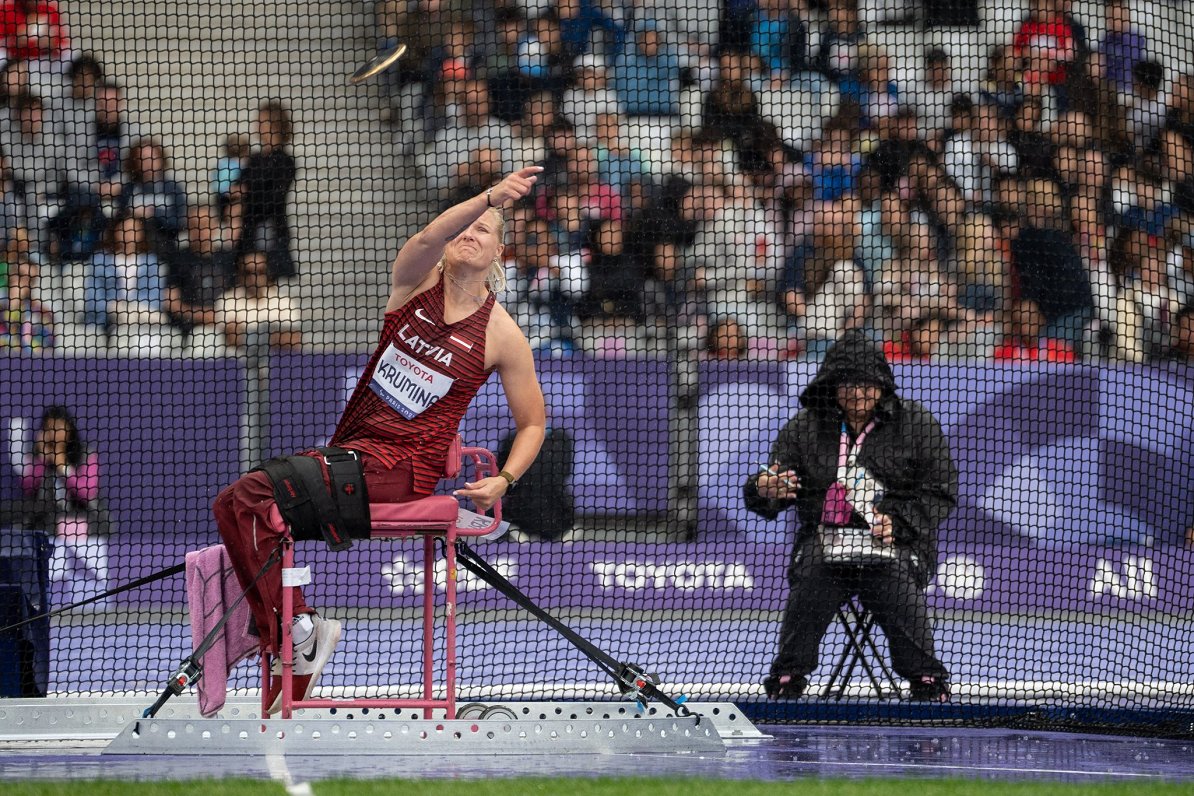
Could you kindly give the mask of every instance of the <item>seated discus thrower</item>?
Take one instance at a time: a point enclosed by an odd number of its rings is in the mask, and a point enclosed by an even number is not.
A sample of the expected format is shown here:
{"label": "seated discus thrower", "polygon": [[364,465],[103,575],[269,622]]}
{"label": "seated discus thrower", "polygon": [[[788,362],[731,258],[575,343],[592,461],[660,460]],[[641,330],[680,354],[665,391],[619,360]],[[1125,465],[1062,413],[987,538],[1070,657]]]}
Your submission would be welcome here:
{"label": "seated discus thrower", "polygon": [[[407,503],[369,503],[369,540],[422,539],[424,559],[423,620],[423,692],[421,698],[316,698],[294,699],[294,650],[291,637],[294,604],[293,587],[304,585],[306,569],[294,567],[294,540],[287,535],[282,548],[283,585],[281,653],[276,658],[264,652],[262,659],[264,686],[262,696],[263,713],[269,706],[269,683],[275,662],[280,665],[282,687],[279,717],[289,719],[295,709],[334,707],[423,709],[425,718],[431,718],[433,709],[443,709],[448,717],[455,717],[456,626],[456,546],[458,538],[486,536],[501,524],[501,502],[495,503],[489,523],[476,527],[460,527],[458,523],[461,507],[458,499],[450,495],[432,495]],[[436,699],[434,650],[435,608],[434,568],[436,537],[444,540],[446,573],[444,697]],[[479,476],[497,475],[497,460],[488,449],[463,446],[458,435],[450,450],[444,473],[444,478],[456,478],[464,461],[471,461]],[[276,506],[271,512],[271,522],[280,529],[289,527]]]}
{"label": "seated discus thrower", "polygon": [[[692,715],[684,705],[688,697],[672,698],[658,690],[659,677],[632,663],[620,663],[547,613],[463,542],[462,538],[489,536],[501,523],[500,502],[494,505],[491,521],[478,527],[459,527],[458,522],[460,503],[450,495],[436,495],[405,503],[369,504],[370,540],[422,538],[424,553],[423,624],[423,693],[421,698],[294,698],[294,651],[289,632],[293,618],[293,588],[304,584],[303,570],[294,569],[293,540],[284,541],[282,550],[283,584],[282,638],[278,660],[281,670],[280,718],[289,719],[295,709],[334,707],[423,709],[425,719],[431,719],[433,709],[443,709],[448,718],[456,718],[456,564],[460,564],[536,617],[549,625],[613,678],[623,697],[634,701],[639,710],[645,709],[648,698],[659,701],[680,716]],[[434,542],[438,536],[444,539],[446,565],[444,697],[435,699],[433,641],[435,611],[434,598]],[[444,475],[450,479],[458,474],[463,460],[471,459],[479,476],[499,473],[496,458],[488,449],[462,446],[458,435],[449,455]],[[268,653],[262,659],[264,683],[268,684],[274,670],[274,662]],[[279,528],[287,526],[276,507],[270,515]],[[263,713],[268,706],[269,688],[263,688]]]}

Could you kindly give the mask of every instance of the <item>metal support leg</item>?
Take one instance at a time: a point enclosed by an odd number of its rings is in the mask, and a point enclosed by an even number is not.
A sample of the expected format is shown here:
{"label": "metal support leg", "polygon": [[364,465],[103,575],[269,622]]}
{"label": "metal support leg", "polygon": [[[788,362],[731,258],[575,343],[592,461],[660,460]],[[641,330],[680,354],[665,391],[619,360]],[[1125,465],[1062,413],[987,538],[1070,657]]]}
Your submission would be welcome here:
{"label": "metal support leg", "polygon": [[[886,659],[880,652],[874,640],[872,631],[875,624],[874,616],[868,612],[864,614],[859,613],[857,606],[851,603],[850,610],[857,621],[856,628],[855,643],[859,650],[856,657],[866,673],[877,696],[882,699],[891,696],[898,696],[899,692],[898,682]],[[875,672],[877,666],[879,673]],[[890,692],[884,692],[889,688]]]}
{"label": "metal support leg", "polygon": [[445,652],[446,663],[445,682],[446,715],[450,718],[454,718],[456,714],[455,698],[456,676],[456,612],[457,590],[456,533],[454,528],[447,531],[445,547],[446,577],[446,612],[445,625],[446,629]]}
{"label": "metal support leg", "polygon": [[[432,701],[434,696],[434,616],[435,586],[434,571],[435,553],[433,536],[427,535],[423,537],[424,559],[423,626],[423,700]],[[428,719],[432,718],[432,710],[429,706],[424,708],[424,718]]]}
{"label": "metal support leg", "polygon": [[[283,587],[282,592],[282,609],[281,628],[278,655],[281,661],[282,675],[282,689],[281,718],[288,719],[292,717],[292,704],[294,700],[293,685],[293,654],[292,627],[294,615],[294,596],[292,587]],[[282,542],[283,548],[282,570],[283,578],[294,566],[294,546],[292,540],[286,539]]]}

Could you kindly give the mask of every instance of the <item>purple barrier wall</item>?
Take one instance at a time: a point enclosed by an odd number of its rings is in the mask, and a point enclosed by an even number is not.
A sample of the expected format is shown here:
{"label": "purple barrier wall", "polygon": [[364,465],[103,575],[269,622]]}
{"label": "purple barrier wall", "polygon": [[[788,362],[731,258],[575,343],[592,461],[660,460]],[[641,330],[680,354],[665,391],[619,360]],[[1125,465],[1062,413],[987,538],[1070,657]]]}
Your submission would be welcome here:
{"label": "purple barrier wall", "polygon": [[[499,541],[475,543],[478,553],[544,608],[575,610],[780,610],[786,589],[785,574],[789,550],[781,544],[741,545],[733,549],[714,542],[676,544],[608,543],[518,545]],[[1187,614],[1194,612],[1194,593],[1188,587],[1188,574],[1194,566],[1194,550],[1176,546],[1069,549],[1042,549],[1024,545],[943,544],[939,566],[928,591],[935,608],[1038,616],[1059,610],[1085,613],[1124,612]],[[301,544],[295,559],[312,567],[315,584],[310,588],[313,604],[368,608],[414,607],[423,587],[422,548],[416,542],[360,542],[344,553],[331,554],[318,542]],[[505,599],[462,568],[460,574],[460,606],[508,607]],[[153,570],[137,559],[148,537],[114,539],[112,554],[130,580]],[[188,547],[184,541],[155,542],[162,557],[181,560]],[[445,575],[441,558],[437,571],[437,588],[442,591]],[[135,602],[146,597],[131,591],[124,601]]]}
{"label": "purple barrier wall", "polygon": [[0,357],[0,433],[4,460],[0,465],[0,501],[17,498],[20,487],[8,458],[10,438],[21,425],[29,442],[45,406],[62,403],[75,414],[83,439],[99,452],[101,463],[101,489],[113,516],[115,533],[140,532],[183,537],[188,541],[217,538],[209,508],[219,490],[238,476],[238,405],[245,386],[239,365],[230,360],[83,359],[48,357]]}
{"label": "purple barrier wall", "polygon": [[[1189,562],[1172,553],[1191,517],[1191,379],[1186,371],[1068,367],[1033,368],[904,366],[896,370],[904,394],[928,403],[947,429],[961,473],[962,503],[943,533],[943,568],[934,598],[947,607],[963,595],[967,607],[1015,612],[1044,607],[1089,610],[1121,600],[1150,609],[1189,610],[1189,599],[1170,586]],[[126,581],[179,560],[183,551],[216,541],[209,508],[213,496],[238,473],[236,400],[245,386],[235,361],[1,358],[4,450],[15,419],[30,427],[45,404],[61,401],[76,409],[84,436],[99,450],[105,464],[103,487],[116,522],[112,559]],[[739,484],[752,463],[760,461],[812,370],[793,366],[706,367],[701,405],[701,544],[671,546],[493,546],[518,565],[522,585],[547,604],[672,606],[775,607],[773,595],[780,589],[790,523],[766,523],[740,509]],[[659,510],[659,496],[641,486],[666,476],[666,399],[667,368],[663,363],[548,361],[541,363],[554,421],[569,426],[586,446],[577,458],[609,466],[579,468],[575,477],[591,509],[626,499],[627,511]],[[305,356],[279,359],[273,367],[275,406],[288,406],[274,415],[274,450],[296,450],[319,442],[330,432],[361,359]],[[468,438],[495,447],[504,429],[504,410],[490,384],[464,426]],[[414,566],[410,550],[386,559],[392,571],[362,579],[360,599],[371,605],[392,600],[393,584]],[[12,467],[3,466],[0,500],[16,496]],[[328,566],[350,571],[367,546]],[[556,591],[560,572],[570,573],[567,588]],[[677,581],[669,581],[668,567],[681,565]],[[615,585],[624,583],[650,582],[639,589]],[[766,587],[746,591],[745,580]]]}
{"label": "purple barrier wall", "polygon": [[[1188,587],[1194,552],[1175,543],[1190,520],[1191,380],[1185,371],[1056,367],[1027,369],[905,366],[896,373],[905,394],[928,403],[947,429],[962,476],[962,502],[943,533],[941,564],[928,591],[940,619],[943,652],[957,676],[1188,682],[1194,675],[1188,645],[1194,594]],[[705,368],[700,406],[702,534],[690,544],[477,544],[480,553],[541,605],[567,618],[598,609],[608,620],[611,648],[642,648],[672,676],[743,678],[752,683],[765,671],[784,598],[790,521],[766,523],[741,511],[739,488],[751,465],[761,460],[812,371],[802,365]],[[178,564],[186,552],[216,542],[209,507],[213,496],[239,472],[237,407],[245,382],[235,361],[0,358],[3,449],[15,424],[31,426],[46,403],[63,401],[77,411],[81,429],[106,462],[103,486],[117,524],[110,551],[112,586]],[[664,507],[655,487],[666,476],[667,372],[663,363],[572,361],[541,363],[554,421],[575,433],[580,453],[573,486],[587,511],[657,511]],[[298,557],[314,569],[311,603],[325,609],[417,607],[423,564],[415,543],[359,543],[344,554],[331,554],[316,543],[303,544]],[[329,436],[363,357],[279,357],[273,365],[273,450],[281,453],[317,444]],[[464,426],[469,440],[495,447],[509,424],[495,382],[486,387]],[[117,597],[114,604],[180,608],[185,600],[180,576]],[[511,607],[507,600],[462,571],[461,611]],[[485,634],[485,644],[526,644],[524,624],[472,629],[467,620],[461,632]],[[633,611],[690,611],[640,634]],[[0,501],[17,494],[11,466],[0,466]],[[155,687],[180,650],[173,651],[137,687]],[[745,611],[762,618],[745,624],[726,611]],[[55,603],[64,603],[66,583],[55,583]]]}

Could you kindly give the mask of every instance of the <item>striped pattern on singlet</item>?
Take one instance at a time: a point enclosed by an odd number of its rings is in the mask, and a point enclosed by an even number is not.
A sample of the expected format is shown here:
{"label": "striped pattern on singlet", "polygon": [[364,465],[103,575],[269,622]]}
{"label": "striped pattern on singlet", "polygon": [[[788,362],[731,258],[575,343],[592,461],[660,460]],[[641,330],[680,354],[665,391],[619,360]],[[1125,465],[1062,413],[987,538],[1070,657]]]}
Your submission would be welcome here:
{"label": "striped pattern on singlet", "polygon": [[[468,406],[491,372],[485,369],[486,330],[496,297],[491,292],[477,311],[450,326],[444,322],[444,283],[442,277],[434,286],[386,315],[378,347],[359,381],[331,440],[333,445],[354,449],[374,456],[388,469],[407,459],[412,462],[415,492],[429,495],[442,477],[446,454]],[[435,393],[450,381],[445,394],[437,398]]]}

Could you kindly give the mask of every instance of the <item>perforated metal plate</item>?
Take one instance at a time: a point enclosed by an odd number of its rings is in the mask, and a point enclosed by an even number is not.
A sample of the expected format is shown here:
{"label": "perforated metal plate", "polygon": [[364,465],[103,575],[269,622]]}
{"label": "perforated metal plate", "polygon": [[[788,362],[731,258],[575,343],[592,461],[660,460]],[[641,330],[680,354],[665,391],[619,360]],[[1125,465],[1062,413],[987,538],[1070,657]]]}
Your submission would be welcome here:
{"label": "perforated metal plate", "polygon": [[[0,700],[0,742],[49,741],[106,741],[116,737],[153,702],[153,695],[140,697],[103,697]],[[651,705],[641,715],[632,702],[563,702],[486,700],[459,704],[461,718],[489,722],[503,720],[644,720],[674,717],[673,712],[659,705]],[[689,702],[687,707],[715,727],[724,742],[767,739],[733,703]],[[329,709],[306,709],[296,715],[302,720],[362,720],[407,721],[422,720],[422,710],[388,710],[343,708]],[[250,696],[235,696],[228,699],[218,718],[228,720],[259,718],[259,698]],[[155,719],[202,720],[193,697],[184,696],[166,702]],[[435,711],[432,718],[442,721],[445,717],[441,711]]]}
{"label": "perforated metal plate", "polygon": [[155,719],[134,720],[103,750],[105,755],[397,755],[479,755],[677,753],[723,755],[726,747],[713,724],[695,717],[646,719],[450,720],[293,719],[289,720]]}

